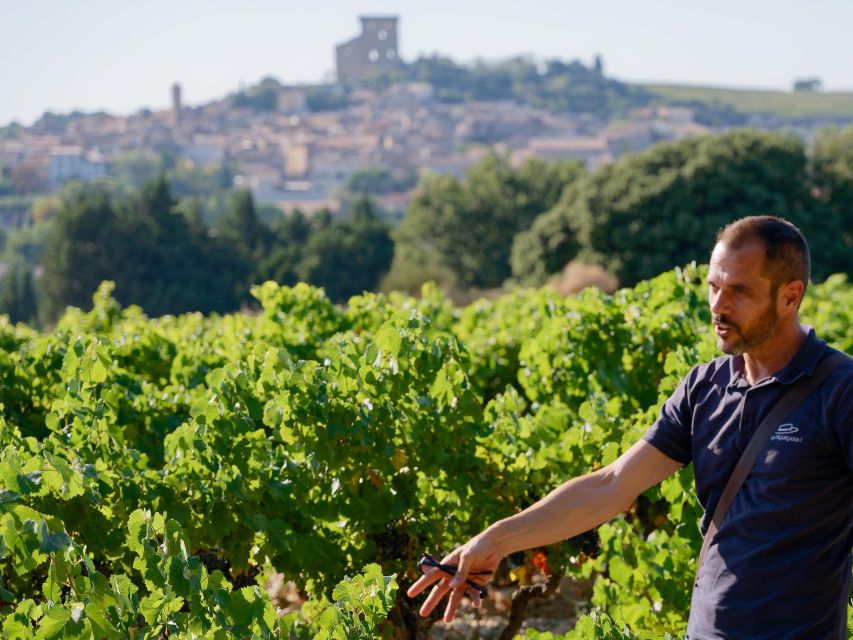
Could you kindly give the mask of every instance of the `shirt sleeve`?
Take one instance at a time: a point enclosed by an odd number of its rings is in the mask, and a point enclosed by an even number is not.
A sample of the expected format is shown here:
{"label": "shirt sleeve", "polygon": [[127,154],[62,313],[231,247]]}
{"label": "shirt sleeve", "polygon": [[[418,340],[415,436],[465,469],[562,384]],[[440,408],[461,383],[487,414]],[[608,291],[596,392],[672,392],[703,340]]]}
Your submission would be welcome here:
{"label": "shirt sleeve", "polygon": [[693,370],[681,382],[674,392],[663,404],[658,418],[644,434],[643,439],[669,457],[686,465],[692,461],[692,450],[691,415],[689,397],[690,378],[692,377]]}

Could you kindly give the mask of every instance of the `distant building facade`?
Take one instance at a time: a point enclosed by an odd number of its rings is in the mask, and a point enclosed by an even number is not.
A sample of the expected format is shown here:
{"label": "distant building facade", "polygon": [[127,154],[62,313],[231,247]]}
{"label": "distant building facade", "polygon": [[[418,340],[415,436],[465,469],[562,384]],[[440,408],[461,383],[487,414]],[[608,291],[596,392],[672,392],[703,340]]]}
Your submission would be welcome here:
{"label": "distant building facade", "polygon": [[227,136],[222,134],[195,134],[189,143],[180,146],[180,150],[182,155],[190,160],[195,164],[201,166],[221,165],[226,161],[228,140]]}
{"label": "distant building facade", "polygon": [[279,92],[278,96],[277,105],[279,112],[289,114],[300,114],[308,111],[307,100],[307,95],[305,91],[297,89],[287,89]]}
{"label": "distant building facade", "polygon": [[48,163],[49,183],[51,189],[56,190],[64,183],[70,180],[79,180],[86,181],[107,175],[107,165],[100,153],[96,152],[86,153],[81,146],[65,146],[63,147],[56,147],[51,150]]}
{"label": "distant building facade", "polygon": [[337,75],[338,82],[345,83],[361,80],[374,74],[391,70],[400,65],[398,45],[398,18],[393,16],[385,17],[371,17],[363,16],[359,18],[362,26],[362,33],[357,37],[336,47]]}
{"label": "distant building facade", "polygon": [[282,148],[282,152],[284,159],[284,174],[287,179],[297,180],[304,179],[310,174],[311,168],[311,149],[309,144],[305,143],[294,143]]}

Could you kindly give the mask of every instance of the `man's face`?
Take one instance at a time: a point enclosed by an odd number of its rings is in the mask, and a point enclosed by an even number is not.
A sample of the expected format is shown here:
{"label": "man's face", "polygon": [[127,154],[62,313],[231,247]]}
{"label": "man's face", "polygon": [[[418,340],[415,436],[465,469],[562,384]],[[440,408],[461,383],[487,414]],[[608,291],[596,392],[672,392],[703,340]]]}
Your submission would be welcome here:
{"label": "man's face", "polygon": [[708,295],[717,345],[720,350],[729,355],[738,355],[753,351],[764,344],[774,336],[777,330],[779,318],[776,306],[776,291],[770,279],[763,274],[765,248],[760,241],[753,241],[736,250],[718,243],[712,252],[708,277]]}

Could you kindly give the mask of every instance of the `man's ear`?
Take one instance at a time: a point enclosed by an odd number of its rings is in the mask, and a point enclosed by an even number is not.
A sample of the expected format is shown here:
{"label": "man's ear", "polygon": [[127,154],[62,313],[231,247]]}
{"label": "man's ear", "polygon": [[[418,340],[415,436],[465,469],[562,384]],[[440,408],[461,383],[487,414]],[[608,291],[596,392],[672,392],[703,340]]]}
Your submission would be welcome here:
{"label": "man's ear", "polygon": [[805,285],[801,280],[792,280],[780,286],[777,297],[777,303],[780,307],[783,313],[796,313],[804,295]]}

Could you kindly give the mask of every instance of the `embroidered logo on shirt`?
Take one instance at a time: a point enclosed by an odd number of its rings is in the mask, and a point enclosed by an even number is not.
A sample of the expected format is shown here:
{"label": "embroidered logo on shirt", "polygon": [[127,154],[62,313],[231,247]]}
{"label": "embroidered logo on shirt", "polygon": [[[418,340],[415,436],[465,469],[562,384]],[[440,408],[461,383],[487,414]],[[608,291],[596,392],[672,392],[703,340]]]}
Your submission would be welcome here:
{"label": "embroidered logo on shirt", "polygon": [[779,426],[772,437],[771,440],[783,442],[793,442],[798,443],[803,441],[803,437],[799,437],[792,435],[797,433],[800,430],[791,423],[786,423]]}

